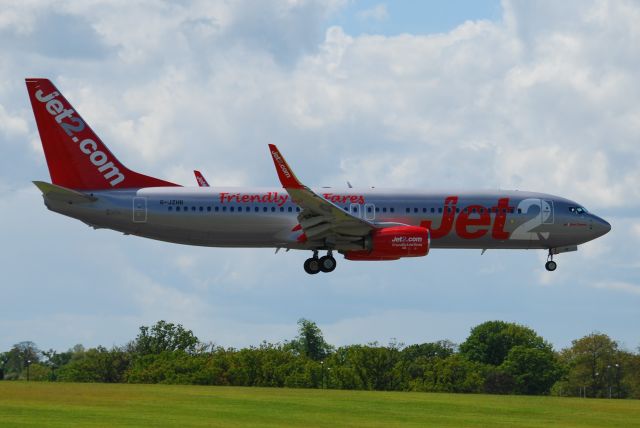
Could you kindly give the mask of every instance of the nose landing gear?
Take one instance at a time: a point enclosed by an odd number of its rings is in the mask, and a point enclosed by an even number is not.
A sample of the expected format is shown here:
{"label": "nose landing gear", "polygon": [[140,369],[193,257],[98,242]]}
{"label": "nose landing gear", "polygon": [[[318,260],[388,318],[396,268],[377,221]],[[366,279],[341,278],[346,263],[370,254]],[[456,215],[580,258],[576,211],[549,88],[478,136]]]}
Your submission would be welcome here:
{"label": "nose landing gear", "polygon": [[545,264],[545,267],[547,271],[555,271],[557,268],[557,263],[553,261],[553,253],[551,249],[549,249],[549,251],[547,261]]}
{"label": "nose landing gear", "polygon": [[304,269],[306,273],[313,275],[322,272],[329,273],[336,269],[337,263],[335,259],[332,255],[332,251],[330,249],[327,254],[328,255],[318,258],[318,250],[315,250],[312,257],[308,259],[304,262]]}

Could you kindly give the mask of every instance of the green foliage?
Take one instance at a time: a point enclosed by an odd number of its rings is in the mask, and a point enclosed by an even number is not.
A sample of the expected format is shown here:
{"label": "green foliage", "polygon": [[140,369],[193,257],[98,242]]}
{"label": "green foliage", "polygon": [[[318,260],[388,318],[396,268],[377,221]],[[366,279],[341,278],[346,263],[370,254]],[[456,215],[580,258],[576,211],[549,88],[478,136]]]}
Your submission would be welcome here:
{"label": "green foliage", "polygon": [[289,349],[299,354],[316,361],[319,361],[323,359],[332,351],[332,347],[325,342],[323,335],[319,327],[313,322],[303,318],[298,321],[298,336],[292,341],[287,344]]}
{"label": "green foliage", "polygon": [[520,394],[548,394],[551,388],[560,377],[561,373],[555,354],[550,349],[544,348],[543,349],[531,348],[522,345],[518,345],[513,347],[500,367],[502,372],[509,375],[513,379],[514,385],[513,392]]}
{"label": "green foliage", "polygon": [[140,327],[140,332],[136,338],[129,346],[129,351],[136,355],[140,355],[159,354],[168,351],[183,351],[192,354],[198,349],[199,341],[191,330],[187,330],[180,324],[176,325],[161,320],[151,327],[143,326]]}
{"label": "green foliage", "polygon": [[110,350],[100,346],[85,351],[82,349],[76,349],[73,353],[69,363],[59,369],[58,373],[58,377],[60,381],[81,382],[103,382],[107,383],[122,382],[124,379],[124,373],[130,362],[130,358],[127,353],[117,348]]}
{"label": "green foliage", "polygon": [[470,360],[495,366],[501,365],[507,357],[512,348],[519,345],[527,348],[540,349],[547,349],[551,350],[551,346],[547,343],[530,328],[513,323],[509,323],[501,321],[488,321],[473,328],[469,337],[460,346],[460,352]]}
{"label": "green foliage", "polygon": [[125,347],[108,349],[101,347],[86,349],[80,344],[61,354],[51,349],[41,353],[32,342],[22,342],[0,356],[5,379],[26,379],[25,361],[29,361],[29,380],[119,383],[146,383],[371,390],[517,394],[587,395],[597,397],[640,397],[640,356],[619,350],[617,344],[605,335],[593,334],[573,342],[573,346],[557,355],[547,343],[531,329],[516,324],[494,321],[477,325],[459,349],[449,340],[405,346],[394,341],[385,346],[376,343],[343,346],[336,349],[326,343],[318,326],[310,320],[300,319],[298,336],[290,342],[272,344],[265,342],[256,347],[239,349],[216,347],[202,344],[192,333],[181,326],[160,321],[151,327],[141,327],[138,336]]}
{"label": "green foliage", "polygon": [[598,333],[594,333],[573,341],[571,347],[563,350],[560,354],[560,359],[568,372],[560,384],[555,389],[558,394],[576,396],[599,397],[613,397],[622,398],[633,395],[634,376],[638,376],[638,367],[634,367],[635,359],[633,355],[619,350],[618,344],[606,335]]}
{"label": "green foliage", "polygon": [[24,341],[14,345],[11,350],[3,354],[2,358],[4,379],[11,380],[20,379],[24,370],[25,373],[24,378],[26,378],[26,370],[27,365],[35,364],[40,361],[40,352],[35,343],[28,341]]}

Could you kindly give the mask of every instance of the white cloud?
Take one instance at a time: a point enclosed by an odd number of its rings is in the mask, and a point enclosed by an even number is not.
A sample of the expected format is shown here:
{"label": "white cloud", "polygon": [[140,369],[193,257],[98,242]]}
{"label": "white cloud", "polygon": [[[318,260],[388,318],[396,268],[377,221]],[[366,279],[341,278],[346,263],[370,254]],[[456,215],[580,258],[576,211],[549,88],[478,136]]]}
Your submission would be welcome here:
{"label": "white cloud", "polygon": [[368,9],[362,10],[357,13],[357,18],[362,21],[384,21],[389,18],[389,14],[387,10],[386,5],[381,3],[374,6]]}
{"label": "white cloud", "polygon": [[[518,306],[520,293],[531,293],[560,314],[577,291],[598,300],[601,293],[570,288],[578,283],[628,284],[629,269],[637,269],[637,252],[629,235],[640,237],[636,215],[640,193],[640,83],[636,77],[640,64],[640,8],[635,2],[504,2],[503,22],[469,21],[446,33],[431,35],[351,35],[348,28],[327,27],[327,18],[345,3],[340,1],[213,2],[196,0],[183,2],[69,0],[48,4],[21,1],[4,2],[0,16],[0,125],[3,238],[14,244],[3,247],[13,280],[23,286],[10,292],[17,302],[37,294],[63,308],[39,308],[61,323],[73,319],[94,327],[96,341],[111,334],[98,328],[100,318],[114,312],[130,331],[165,314],[202,331],[201,337],[239,345],[290,334],[299,316],[316,317],[336,341],[368,340],[365,325],[373,323],[382,330],[377,339],[398,336],[413,323],[434,323],[473,309],[470,301],[500,315],[500,303],[532,315],[537,307]],[[13,193],[31,179],[47,177],[46,165],[40,151],[33,119],[22,79],[33,74],[52,78],[119,158],[131,168],[193,186],[192,168],[202,169],[212,185],[278,185],[265,143],[278,143],[299,176],[310,185],[343,185],[347,179],[356,185],[444,188],[516,188],[544,191],[576,199],[595,212],[632,213],[633,219],[612,219],[613,231],[576,255],[558,255],[559,269],[551,275],[542,270],[545,254],[490,252],[481,258],[468,252],[432,253],[424,260],[382,264],[341,263],[334,275],[308,279],[299,266],[306,255],[293,252],[274,256],[271,250],[198,249],[124,238],[112,232],[90,232],[81,224],[45,211],[35,190]],[[103,247],[126,256],[121,273],[90,258],[82,249]],[[455,315],[429,317],[413,305],[437,305]],[[3,320],[14,328],[28,315],[4,312]],[[78,307],[100,312],[94,301],[104,301],[104,312],[91,319]],[[73,276],[58,267],[79,262],[84,268]],[[474,272],[483,270],[489,279],[470,286]],[[632,342],[626,322],[617,327]],[[47,252],[41,242],[53,243],[57,251]],[[493,278],[485,263],[500,267]],[[392,328],[374,320],[379,312]],[[36,254],[41,264],[34,268],[29,261]],[[421,340],[417,328],[407,340]],[[530,287],[531,283],[551,284],[555,287]],[[105,289],[125,282],[110,295]]]}
{"label": "white cloud", "polygon": [[0,104],[0,130],[6,137],[10,137],[17,136],[24,137],[28,132],[28,128],[27,121],[23,118],[10,115],[2,104]]}
{"label": "white cloud", "polygon": [[598,282],[592,285],[594,288],[606,290],[626,293],[636,295],[640,295],[640,285],[627,282],[617,281],[612,281],[606,282]]}

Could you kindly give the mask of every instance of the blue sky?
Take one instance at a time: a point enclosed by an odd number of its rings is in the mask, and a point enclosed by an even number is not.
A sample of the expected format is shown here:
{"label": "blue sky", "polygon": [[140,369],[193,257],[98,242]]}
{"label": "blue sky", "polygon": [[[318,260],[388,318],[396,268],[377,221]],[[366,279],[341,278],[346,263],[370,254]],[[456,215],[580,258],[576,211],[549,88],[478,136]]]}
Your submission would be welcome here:
{"label": "blue sky", "polygon": [[392,36],[405,33],[423,35],[446,32],[469,20],[490,20],[497,21],[501,19],[501,6],[499,1],[482,0],[478,1],[468,0],[437,1],[431,0],[422,1],[412,0],[386,2],[372,1],[351,1],[328,20],[330,24],[340,26],[351,35],[370,34],[379,34],[387,36]]}
{"label": "blue sky", "polygon": [[[138,327],[163,319],[192,328],[200,339],[231,347],[294,338],[299,317],[316,320],[330,342],[338,345],[395,339],[408,344],[445,339],[461,342],[474,325],[495,318],[529,325],[559,348],[592,331],[605,332],[631,350],[640,345],[637,327],[640,323],[640,175],[639,38],[640,6],[633,2],[545,1],[464,2],[288,1],[261,2],[149,1],[121,2],[65,0],[55,4],[4,2],[0,9],[0,198],[3,279],[1,283],[0,350],[22,340],[34,340],[42,349],[122,344],[136,336]],[[306,253],[185,247],[95,229],[47,210],[31,181],[49,178],[23,80],[27,76],[50,77],[123,163],[136,170],[186,185],[195,185],[191,170],[200,168],[212,185],[278,185],[266,144],[276,142],[301,179],[311,186],[344,186],[348,179],[355,185],[429,188],[516,188],[557,194],[580,202],[612,223],[613,232],[573,253],[561,255],[556,273],[545,272],[543,252],[435,250],[422,259],[382,263],[358,263],[341,260],[334,274],[310,277],[301,270]]]}

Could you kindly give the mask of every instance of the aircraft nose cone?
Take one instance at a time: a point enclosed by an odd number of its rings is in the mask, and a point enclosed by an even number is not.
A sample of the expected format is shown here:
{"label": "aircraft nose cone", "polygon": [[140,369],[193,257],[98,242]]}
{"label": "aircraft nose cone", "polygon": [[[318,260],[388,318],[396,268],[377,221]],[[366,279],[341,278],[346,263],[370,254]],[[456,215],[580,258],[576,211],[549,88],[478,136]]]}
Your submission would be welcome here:
{"label": "aircraft nose cone", "polygon": [[607,233],[611,230],[611,224],[599,217],[594,215],[593,222],[593,230],[599,238],[599,236],[601,236],[605,235]]}

